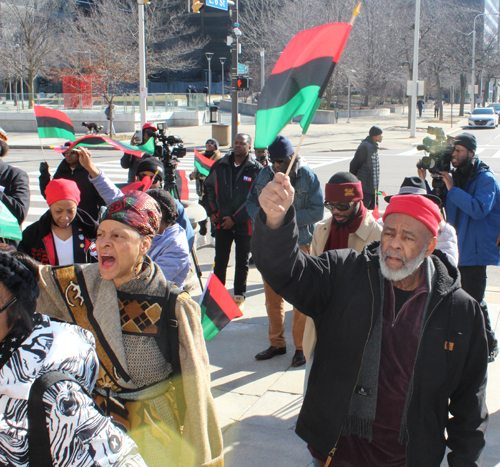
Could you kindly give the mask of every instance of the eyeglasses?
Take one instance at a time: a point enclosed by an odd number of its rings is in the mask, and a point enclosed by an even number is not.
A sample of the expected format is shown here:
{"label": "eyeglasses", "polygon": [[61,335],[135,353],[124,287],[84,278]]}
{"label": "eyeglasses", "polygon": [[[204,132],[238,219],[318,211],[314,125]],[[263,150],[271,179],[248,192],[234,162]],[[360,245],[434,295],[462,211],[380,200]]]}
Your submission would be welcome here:
{"label": "eyeglasses", "polygon": [[348,210],[352,207],[353,203],[352,202],[348,203],[335,203],[325,202],[324,205],[326,208],[333,212],[335,210],[339,211],[340,212],[344,212]]}
{"label": "eyeglasses", "polygon": [[206,145],[210,144],[212,145],[216,145],[215,141],[212,140],[208,140],[206,143]]}
{"label": "eyeglasses", "polygon": [[269,161],[273,164],[278,163],[276,164],[281,164],[286,160],[282,158],[283,159],[272,159]]}
{"label": "eyeglasses", "polygon": [[15,295],[9,302],[0,308],[0,313],[1,313],[6,310],[6,309],[17,301],[17,297]]}
{"label": "eyeglasses", "polygon": [[[144,173],[141,173],[137,175],[137,179],[140,181],[141,181],[146,177],[150,177],[150,176]],[[153,178],[152,184],[154,184],[160,182],[161,180],[162,179],[157,176]]]}
{"label": "eyeglasses", "polygon": [[146,131],[145,134],[149,136],[155,136],[156,134],[156,132],[154,131]]}

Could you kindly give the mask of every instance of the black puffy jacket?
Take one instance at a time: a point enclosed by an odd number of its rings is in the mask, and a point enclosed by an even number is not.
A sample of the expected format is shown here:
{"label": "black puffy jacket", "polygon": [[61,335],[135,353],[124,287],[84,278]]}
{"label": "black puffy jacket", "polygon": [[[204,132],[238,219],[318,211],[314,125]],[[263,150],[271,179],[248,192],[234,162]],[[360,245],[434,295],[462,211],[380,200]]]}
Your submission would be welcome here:
{"label": "black puffy jacket", "polygon": [[[361,254],[349,249],[328,251],[317,257],[305,254],[297,247],[298,231],[291,206],[282,228],[268,229],[262,209],[257,217],[252,242],[252,251],[256,266],[276,293],[314,320],[317,332],[317,344],[307,390],[296,428],[297,434],[326,457],[336,445],[346,419],[352,396],[355,389],[366,344],[370,335],[372,323],[381,309],[381,279],[378,255],[378,242],[369,243]],[[485,400],[487,345],[482,316],[477,303],[461,289],[457,270],[450,265],[443,253],[437,251],[430,257],[435,268],[426,317],[420,339],[410,388],[406,423],[407,451],[406,465],[413,467],[439,467],[447,446],[451,451],[448,458],[450,467],[476,466],[485,443],[484,434],[487,423]]]}

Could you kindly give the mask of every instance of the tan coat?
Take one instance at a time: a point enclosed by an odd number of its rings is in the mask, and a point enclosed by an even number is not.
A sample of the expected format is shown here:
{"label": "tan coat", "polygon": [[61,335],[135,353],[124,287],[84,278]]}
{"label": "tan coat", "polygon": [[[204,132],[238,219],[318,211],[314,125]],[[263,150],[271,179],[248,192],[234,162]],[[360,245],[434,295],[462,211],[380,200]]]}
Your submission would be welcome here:
{"label": "tan coat", "polygon": [[[360,253],[366,245],[372,241],[378,241],[381,237],[382,226],[378,224],[373,216],[371,211],[368,212],[359,228],[353,233],[349,234],[348,243],[348,248],[351,248]],[[330,231],[332,221],[332,217],[321,221],[316,225],[313,236],[312,247],[312,255],[318,256],[322,254]],[[314,321],[308,317],[306,321],[303,340],[303,351],[307,361],[309,363],[311,355],[316,345],[316,331]]]}
{"label": "tan coat", "polygon": [[[181,467],[223,467],[222,437],[210,388],[209,362],[201,325],[200,307],[185,293],[181,293],[178,298],[175,311],[179,329],[180,359],[186,405],[186,411],[183,429],[182,443],[175,443],[175,437],[170,441],[181,446],[171,447],[180,453]],[[98,263],[82,265],[84,278],[93,307],[93,317],[99,326],[110,349],[131,379],[127,382],[118,376],[117,382],[124,388],[135,389],[162,381],[171,371],[171,367],[163,358],[153,337],[137,335],[122,335],[117,293],[117,289],[112,281],[103,280],[99,273]],[[68,309],[72,301],[80,300],[80,293],[69,285],[65,291],[59,289],[50,266],[40,266],[40,284],[41,292],[37,305],[37,311],[68,322],[73,321]],[[165,295],[166,281],[160,268],[147,257],[149,265],[139,276],[121,286],[119,290],[132,294],[144,294],[161,297]],[[174,418],[168,406],[163,402],[165,398],[161,396],[153,400],[162,420],[169,426]],[[141,452],[148,466],[167,465],[161,458],[161,451],[155,453],[155,457],[151,458],[151,450],[147,448],[147,452]]]}

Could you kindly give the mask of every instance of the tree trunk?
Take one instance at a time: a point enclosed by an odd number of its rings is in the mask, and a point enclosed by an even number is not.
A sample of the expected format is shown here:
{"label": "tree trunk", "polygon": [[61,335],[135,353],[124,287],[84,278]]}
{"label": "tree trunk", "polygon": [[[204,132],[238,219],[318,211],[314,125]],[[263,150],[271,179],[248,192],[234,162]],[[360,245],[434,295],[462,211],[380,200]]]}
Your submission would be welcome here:
{"label": "tree trunk", "polygon": [[436,79],[436,85],[438,94],[439,108],[439,121],[443,121],[443,112],[442,93],[439,75],[436,71],[435,75]]}
{"label": "tree trunk", "polygon": [[33,106],[34,94],[34,76],[32,70],[29,70],[28,73],[27,87],[28,89],[28,98],[29,106],[30,110]]}
{"label": "tree trunk", "polygon": [[459,116],[462,117],[464,116],[465,103],[466,89],[467,82],[466,77],[464,73],[460,73],[460,103]]}

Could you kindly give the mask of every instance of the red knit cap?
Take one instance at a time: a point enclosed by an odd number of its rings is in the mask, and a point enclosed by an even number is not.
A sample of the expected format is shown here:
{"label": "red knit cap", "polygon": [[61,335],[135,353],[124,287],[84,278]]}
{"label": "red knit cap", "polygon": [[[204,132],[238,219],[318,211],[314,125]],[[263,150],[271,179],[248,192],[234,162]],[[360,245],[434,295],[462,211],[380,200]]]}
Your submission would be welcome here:
{"label": "red knit cap", "polygon": [[399,195],[391,197],[390,202],[383,216],[384,223],[387,216],[392,213],[399,213],[406,214],[418,220],[427,226],[432,232],[434,237],[437,237],[439,225],[442,219],[441,218],[439,209],[436,203],[423,196],[417,195]]}
{"label": "red knit cap", "polygon": [[360,181],[356,183],[343,183],[339,184],[335,183],[327,183],[325,187],[325,201],[332,202],[349,202],[361,200],[363,199],[362,185]]}
{"label": "red knit cap", "polygon": [[69,200],[74,201],[78,206],[80,202],[80,191],[75,181],[60,178],[62,179],[54,179],[50,181],[45,190],[45,194],[46,200],[50,207],[54,202],[62,200]]}

